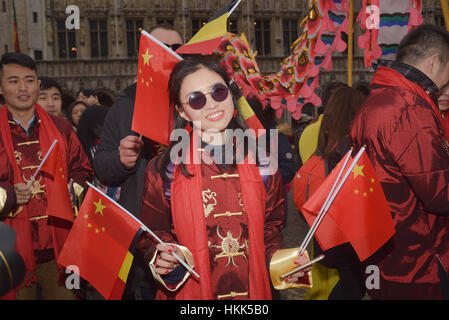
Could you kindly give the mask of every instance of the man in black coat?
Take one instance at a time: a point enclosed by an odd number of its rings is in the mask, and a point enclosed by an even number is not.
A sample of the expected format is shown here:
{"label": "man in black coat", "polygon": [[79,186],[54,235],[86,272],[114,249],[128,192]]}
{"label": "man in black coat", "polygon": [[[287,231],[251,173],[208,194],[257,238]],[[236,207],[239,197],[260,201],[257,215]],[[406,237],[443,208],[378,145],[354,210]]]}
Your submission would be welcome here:
{"label": "man in black coat", "polygon": [[[132,122],[136,92],[136,82],[122,91],[116,99],[105,120],[98,149],[94,159],[94,167],[96,175],[104,185],[121,187],[119,203],[138,218],[141,208],[141,198],[143,190],[145,169],[150,159],[155,155],[153,142],[145,138],[141,139],[137,134],[131,132]],[[125,288],[124,299],[154,299],[155,285],[151,282],[152,276],[144,273],[149,269],[143,266],[143,262],[136,258],[128,278],[127,288]],[[151,29],[149,33],[162,42],[172,48],[179,47],[183,41],[177,31],[169,25],[160,25]]]}

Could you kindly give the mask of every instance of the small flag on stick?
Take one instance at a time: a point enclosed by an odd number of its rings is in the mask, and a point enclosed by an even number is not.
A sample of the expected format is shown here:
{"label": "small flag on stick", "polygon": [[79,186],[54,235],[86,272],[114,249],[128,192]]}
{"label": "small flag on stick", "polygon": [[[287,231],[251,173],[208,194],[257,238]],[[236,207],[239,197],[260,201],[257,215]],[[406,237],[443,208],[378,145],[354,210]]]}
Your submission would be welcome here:
{"label": "small flag on stick", "polygon": [[[395,230],[389,206],[372,165],[363,149],[358,154],[354,161],[347,171],[330,199],[325,211],[326,216],[322,220],[320,227],[316,229],[315,236],[322,249],[326,250],[349,241],[359,256],[360,261],[364,261],[374,253],[394,235]],[[303,206],[301,211],[309,225],[313,225],[327,196],[335,183],[339,170],[334,169],[319,188]]]}
{"label": "small flag on stick", "polygon": [[[47,215],[52,216],[73,222],[75,218],[73,210],[68,187],[68,180],[67,173],[64,169],[63,160],[60,151],[59,141],[55,140],[49,149],[49,150],[40,164],[40,169],[49,180],[50,178],[53,182],[51,186],[47,185],[48,194],[47,199],[47,206],[46,211]],[[39,172],[39,168],[35,171],[35,175]],[[34,180],[35,176],[34,175],[30,182]]]}
{"label": "small flag on stick", "polygon": [[[150,233],[159,243],[164,244],[152,231],[130,213],[98,189],[89,184],[89,188],[74,224],[58,259],[58,263],[64,266],[76,266],[75,271],[93,286],[107,299],[113,300],[121,299],[134,257],[137,242],[143,231]],[[199,278],[198,274],[175,253],[171,253],[187,270]]]}
{"label": "small flag on stick", "polygon": [[188,43],[180,47],[176,52],[180,54],[197,54],[210,55],[219,45],[223,37],[227,32],[227,20],[229,16],[239,4],[242,0],[234,0],[223,8],[206,24],[192,37]]}
{"label": "small flag on stick", "polygon": [[76,266],[75,271],[93,286],[107,299],[121,299],[132,263],[134,258],[135,244],[134,240],[140,228],[140,224],[133,220],[107,197],[92,186],[88,191],[72,228],[58,259],[58,263],[64,266]]}
{"label": "small flag on stick", "polygon": [[132,130],[152,140],[156,141],[165,145],[169,145],[171,129],[172,117],[169,106],[169,100],[168,83],[171,72],[174,67],[182,58],[148,33],[143,31],[140,40],[137,82],[135,105],[132,124]]}

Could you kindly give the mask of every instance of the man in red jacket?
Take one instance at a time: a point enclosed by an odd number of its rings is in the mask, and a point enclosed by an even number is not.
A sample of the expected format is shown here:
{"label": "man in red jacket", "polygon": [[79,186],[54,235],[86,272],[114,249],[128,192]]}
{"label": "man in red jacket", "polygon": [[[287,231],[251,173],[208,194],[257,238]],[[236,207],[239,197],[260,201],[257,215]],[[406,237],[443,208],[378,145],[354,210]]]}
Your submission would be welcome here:
{"label": "man in red jacket", "polygon": [[[16,249],[24,260],[27,273],[24,282],[17,290],[15,298],[27,300],[38,298],[37,288],[41,286],[43,299],[75,299],[74,292],[61,285],[59,276],[62,270],[56,263],[56,259],[63,245],[71,226],[70,222],[50,216],[48,210],[48,203],[51,196],[48,192],[54,185],[53,180],[40,171],[33,180],[32,176],[53,141],[58,140],[63,163],[62,172],[82,189],[93,175],[88,159],[70,124],[67,120],[48,114],[37,104],[39,88],[37,70],[34,60],[28,56],[18,53],[5,53],[0,59],[0,93],[4,97],[5,105],[0,108],[0,165],[0,185],[4,189],[14,190],[14,194],[9,191],[9,201],[15,200],[14,204],[0,210],[0,219],[13,228],[17,234]],[[9,170],[1,174],[9,166]]]}
{"label": "man in red jacket", "polygon": [[373,164],[390,206],[396,230],[395,236],[371,258],[368,264],[376,264],[380,270],[380,288],[368,292],[374,299],[442,299],[442,292],[438,275],[437,256],[442,260],[445,267],[449,267],[449,176],[448,136],[444,128],[436,100],[439,89],[446,85],[449,79],[449,33],[439,27],[431,25],[422,25],[408,34],[399,45],[396,61],[379,61],[379,66],[371,84],[371,93],[354,119],[350,135],[351,144],[358,150],[362,146],[366,146],[366,151]]}

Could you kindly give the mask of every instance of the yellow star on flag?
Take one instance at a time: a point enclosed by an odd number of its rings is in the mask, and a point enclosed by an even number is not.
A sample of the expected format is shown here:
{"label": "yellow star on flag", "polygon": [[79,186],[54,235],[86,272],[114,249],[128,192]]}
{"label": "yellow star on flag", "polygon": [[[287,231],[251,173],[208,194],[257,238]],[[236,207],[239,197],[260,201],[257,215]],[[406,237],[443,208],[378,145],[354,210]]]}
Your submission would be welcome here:
{"label": "yellow star on flag", "polygon": [[102,210],[106,208],[107,207],[103,205],[101,201],[101,197],[98,202],[93,202],[96,207],[95,213],[99,213],[103,216],[104,216],[103,212],[104,211]]}
{"label": "yellow star on flag", "polygon": [[364,170],[365,165],[359,166],[356,164],[353,169],[352,171],[354,174],[354,179],[355,179],[360,175],[364,177],[363,168]]}
{"label": "yellow star on flag", "polygon": [[144,55],[143,53],[142,56],[144,60],[144,65],[148,65],[149,67],[149,60],[154,56],[149,54],[149,50],[147,49]]}

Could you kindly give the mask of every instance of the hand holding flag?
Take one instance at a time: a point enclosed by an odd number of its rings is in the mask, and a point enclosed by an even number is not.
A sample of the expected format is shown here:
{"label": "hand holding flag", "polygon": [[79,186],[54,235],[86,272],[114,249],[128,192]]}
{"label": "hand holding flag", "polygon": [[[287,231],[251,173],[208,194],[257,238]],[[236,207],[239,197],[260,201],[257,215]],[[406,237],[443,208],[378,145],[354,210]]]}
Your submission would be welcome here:
{"label": "hand holding flag", "polygon": [[[79,274],[82,277],[98,290],[106,299],[121,299],[134,257],[137,241],[140,237],[142,230],[151,234],[159,243],[163,243],[152,231],[125,209],[89,183],[89,188],[74,224],[58,259],[58,263],[66,267],[73,265],[77,266]],[[188,271],[199,277],[179,256],[173,254]]]}

